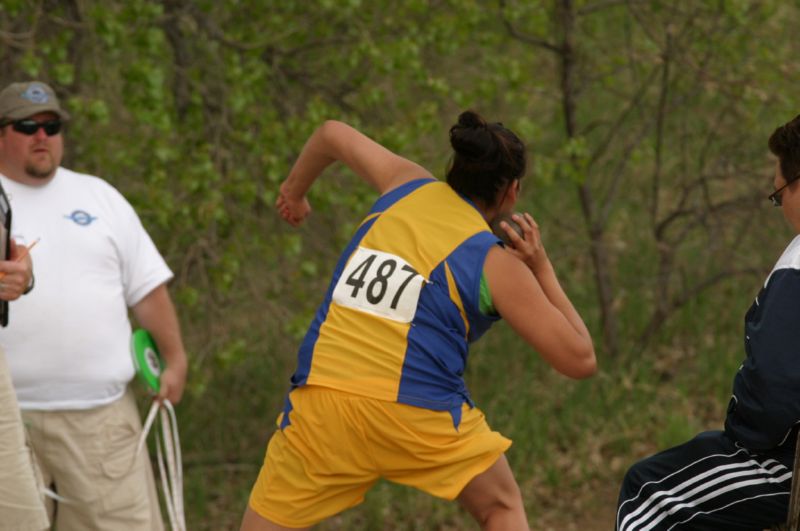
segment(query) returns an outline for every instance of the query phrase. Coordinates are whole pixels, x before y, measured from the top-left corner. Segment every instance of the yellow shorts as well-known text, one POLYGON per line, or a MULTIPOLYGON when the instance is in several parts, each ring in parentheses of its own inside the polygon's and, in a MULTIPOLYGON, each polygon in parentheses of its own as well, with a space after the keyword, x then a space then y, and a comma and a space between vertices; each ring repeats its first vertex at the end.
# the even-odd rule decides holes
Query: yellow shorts
POLYGON ((511 440, 490 429, 480 409, 462 406, 462 418, 457 431, 449 412, 442 412, 363 397, 317 386, 305 386, 292 391, 289 396, 292 408, 289 414, 289 426, 275 432, 268 445, 264 463, 251 493, 249 504, 254 511, 273 522, 286 527, 307 527, 362 502, 367 491, 381 478, 420 489, 435 496, 451 500, 457 497, 470 480, 490 467, 511 446, 511 440))

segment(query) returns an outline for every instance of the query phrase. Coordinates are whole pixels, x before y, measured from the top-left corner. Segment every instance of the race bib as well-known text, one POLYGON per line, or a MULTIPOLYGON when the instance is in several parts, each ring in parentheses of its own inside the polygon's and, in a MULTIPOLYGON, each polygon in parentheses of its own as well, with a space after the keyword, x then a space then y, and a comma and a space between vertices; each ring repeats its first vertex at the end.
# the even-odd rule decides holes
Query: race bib
POLYGON ((409 323, 415 314, 422 287, 427 280, 403 259, 393 254, 359 247, 353 254, 341 275, 333 293, 333 301, 337 304, 403 323, 409 323))

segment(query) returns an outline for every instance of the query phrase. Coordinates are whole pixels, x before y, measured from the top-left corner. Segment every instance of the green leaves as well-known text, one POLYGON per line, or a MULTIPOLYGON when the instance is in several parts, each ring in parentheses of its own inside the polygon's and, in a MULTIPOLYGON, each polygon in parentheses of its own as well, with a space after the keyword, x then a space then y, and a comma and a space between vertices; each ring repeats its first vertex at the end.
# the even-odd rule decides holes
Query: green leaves
MULTIPOLYGON (((281 224, 273 212, 277 186, 284 179, 308 135, 327 118, 348 120, 393 150, 421 162, 441 176, 449 155, 446 130, 460 110, 471 107, 521 133, 531 152, 531 201, 577 215, 580 206, 573 194, 564 195, 554 183, 580 185, 611 233, 631 198, 662 201, 659 211, 677 206, 686 183, 722 158, 739 167, 763 152, 764 119, 777 120, 792 104, 794 65, 789 21, 797 21, 797 9, 780 2, 608 3, 574 1, 572 13, 559 11, 557 2, 507 0, 495 3, 443 0, 381 3, 355 0, 304 2, 131 0, 126 2, 64 2, 47 5, 9 0, 0 7, 0 25, 11 43, 0 52, 13 77, 39 77, 54 84, 72 112, 66 163, 107 177, 132 199, 159 243, 168 246, 186 283, 211 281, 199 297, 236 292, 234 278, 266 253, 281 253, 283 266, 312 277, 330 257, 327 248, 346 239, 374 198, 373 192, 342 167, 331 167, 311 195, 316 215, 336 221, 336 229, 301 235, 281 224), (753 146, 732 139, 749 130, 753 146), (566 38, 571 46, 570 64, 564 63, 566 38)), ((300 298, 312 306, 315 284, 300 298)), ((610 241, 629 238, 614 233, 610 241)))
MULTIPOLYGON (((299 230, 282 223, 274 209, 277 191, 310 134, 326 119, 346 120, 397 153, 417 161, 442 178, 450 153, 446 131, 461 110, 471 107, 521 134, 532 160, 519 209, 534 212, 563 283, 598 338, 606 316, 618 317, 621 353, 635 359, 643 345, 694 344, 700 330, 719 338, 719 351, 735 352, 736 344, 722 345, 731 332, 718 323, 715 308, 740 305, 739 285, 705 288, 702 281, 768 267, 787 236, 781 219, 749 200, 768 194, 771 165, 765 142, 771 130, 796 114, 796 80, 800 74, 794 28, 800 27, 800 10, 791 2, 749 0, 674 2, 415 0, 404 1, 152 0, 54 2, 7 0, 0 3, 0 59, 6 80, 39 78, 52 84, 73 116, 67 130, 66 166, 107 178, 131 200, 176 274, 173 290, 190 347, 198 350, 193 387, 200 395, 216 373, 268 359, 287 367, 327 285, 332 265, 375 199, 375 193, 342 164, 330 166, 309 194, 313 212, 299 230), (604 281, 610 290, 603 304, 595 294, 604 281)), ((679 440, 695 427, 670 420, 665 440, 679 440)), ((558 484, 560 468, 553 466, 550 480, 558 484)))

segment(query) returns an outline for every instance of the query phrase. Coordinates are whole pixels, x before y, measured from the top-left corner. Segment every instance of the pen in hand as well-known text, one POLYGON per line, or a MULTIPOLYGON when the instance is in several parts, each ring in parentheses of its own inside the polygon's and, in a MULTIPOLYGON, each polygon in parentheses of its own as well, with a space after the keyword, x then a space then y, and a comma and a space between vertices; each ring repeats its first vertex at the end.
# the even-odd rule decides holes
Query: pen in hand
MULTIPOLYGON (((35 239, 30 245, 23 247, 22 251, 21 251, 20 255, 15 258, 14 261, 17 262, 21 261, 25 256, 29 254, 30 250, 39 242, 40 238, 35 239)), ((5 271, 0 271, 0 280, 2 280, 7 274, 5 271)))

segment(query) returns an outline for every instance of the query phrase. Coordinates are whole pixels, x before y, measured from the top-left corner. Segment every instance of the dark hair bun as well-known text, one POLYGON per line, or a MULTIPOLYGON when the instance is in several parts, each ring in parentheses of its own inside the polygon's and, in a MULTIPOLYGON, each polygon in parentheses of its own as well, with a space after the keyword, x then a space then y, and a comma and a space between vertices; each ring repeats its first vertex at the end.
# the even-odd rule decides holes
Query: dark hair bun
POLYGON ((471 110, 468 110, 461 113, 458 118, 458 125, 467 128, 486 128, 487 124, 485 120, 477 113, 471 110))
POLYGON ((495 205, 501 196, 507 192, 507 186, 510 182, 523 176, 526 168, 526 154, 525 147, 516 134, 504 127, 500 122, 488 123, 476 112, 469 110, 459 114, 457 123, 451 127, 449 132, 450 142, 455 152, 447 174, 447 182, 455 191, 472 200, 479 201, 488 206, 495 205))
POLYGON ((450 143, 456 153, 465 157, 472 159, 479 159, 484 157, 495 148, 493 136, 486 122, 478 113, 469 110, 461 113, 456 124, 451 127, 450 132, 450 143))

